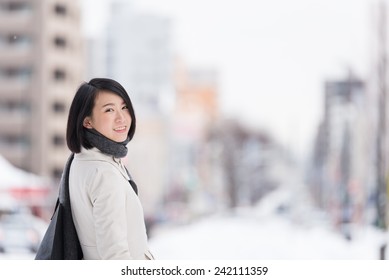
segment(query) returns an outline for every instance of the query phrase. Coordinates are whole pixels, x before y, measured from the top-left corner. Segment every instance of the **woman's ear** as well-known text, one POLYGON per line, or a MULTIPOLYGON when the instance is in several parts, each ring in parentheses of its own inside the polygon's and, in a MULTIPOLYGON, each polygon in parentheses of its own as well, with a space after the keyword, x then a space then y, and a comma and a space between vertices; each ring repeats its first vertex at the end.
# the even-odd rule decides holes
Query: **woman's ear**
POLYGON ((86 117, 83 122, 83 126, 86 128, 91 129, 94 127, 92 127, 90 117, 86 117))

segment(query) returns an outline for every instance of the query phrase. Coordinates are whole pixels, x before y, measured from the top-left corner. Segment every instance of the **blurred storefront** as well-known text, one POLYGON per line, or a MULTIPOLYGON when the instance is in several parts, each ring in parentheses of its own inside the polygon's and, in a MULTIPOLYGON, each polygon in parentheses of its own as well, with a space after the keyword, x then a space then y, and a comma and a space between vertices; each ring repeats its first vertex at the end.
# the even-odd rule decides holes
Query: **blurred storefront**
POLYGON ((47 219, 49 218, 49 214, 48 208, 51 208, 52 204, 50 199, 53 194, 53 189, 49 179, 24 171, 15 167, 0 155, 0 174, 1 172, 0 181, 0 213, 9 213, 28 210, 28 211, 37 216, 47 219))

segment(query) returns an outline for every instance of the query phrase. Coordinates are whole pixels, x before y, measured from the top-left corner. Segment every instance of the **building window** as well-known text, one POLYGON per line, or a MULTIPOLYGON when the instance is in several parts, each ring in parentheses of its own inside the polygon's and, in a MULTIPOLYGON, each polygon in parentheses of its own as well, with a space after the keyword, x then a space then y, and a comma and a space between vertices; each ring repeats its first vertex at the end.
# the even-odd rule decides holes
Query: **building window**
POLYGON ((0 137, 0 143, 2 143, 8 146, 16 146, 25 147, 30 145, 30 141, 28 137, 24 135, 3 135, 1 136, 0 137))
POLYGON ((6 43, 7 41, 8 45, 27 45, 31 43, 31 38, 25 35, 13 34, 9 34, 6 38, 6 43))
POLYGON ((65 16, 67 13, 67 9, 65 5, 63 4, 57 3, 54 8, 55 13, 58 15, 65 16))
POLYGON ((66 74, 64 70, 60 69, 55 69, 53 75, 54 73, 54 79, 57 81, 64 81, 66 78, 66 74))
POLYGON ((13 47, 11 48, 18 47, 23 47, 30 46, 31 44, 31 39, 29 36, 16 34, 12 34, 2 35, 0 33, 0 47, 13 47))
POLYGON ((65 48, 67 44, 66 39, 63 37, 58 36, 54 38, 54 43, 56 47, 61 48, 65 48))
POLYGON ((54 145, 55 146, 63 146, 65 144, 65 140, 63 136, 57 135, 55 135, 54 137, 53 135, 52 142, 54 145))
POLYGON ((65 112, 65 104, 60 102, 55 102, 52 107, 54 112, 58 113, 62 113, 65 112))
POLYGON ((31 74, 31 69, 27 67, 19 67, 21 68, 15 67, 6 67, 2 69, 0 69, 0 79, 16 79, 25 80, 30 78, 31 74))
POLYGON ((5 3, 0 3, 0 10, 11 12, 20 12, 27 11, 31 10, 32 7, 30 3, 27 3, 22 1, 18 2, 14 1, 10 1, 5 3))
POLYGON ((29 103, 22 101, 3 101, 1 102, 0 103, 0 112, 7 113, 29 113, 30 111, 30 107, 29 103))

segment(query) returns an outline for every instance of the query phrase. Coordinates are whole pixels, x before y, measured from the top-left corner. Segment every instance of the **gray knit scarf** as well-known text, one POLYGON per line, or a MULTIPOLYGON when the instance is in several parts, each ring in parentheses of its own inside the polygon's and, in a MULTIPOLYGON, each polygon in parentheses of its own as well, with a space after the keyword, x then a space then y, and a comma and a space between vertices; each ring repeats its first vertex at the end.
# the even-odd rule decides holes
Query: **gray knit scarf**
POLYGON ((128 151, 127 147, 126 146, 129 142, 129 136, 125 141, 121 142, 116 142, 110 139, 109 139, 94 129, 86 129, 86 131, 85 136, 87 141, 93 146, 97 148, 102 152, 106 154, 111 155, 117 158, 122 158, 126 156, 128 151))
MULTIPOLYGON (((125 141, 121 142, 116 142, 109 139, 94 129, 87 129, 85 135, 88 142, 93 146, 97 148, 102 152, 106 154, 111 155, 117 158, 124 158, 127 154, 128 150, 126 146, 130 140, 128 136, 125 141)), ((138 189, 136 183, 133 181, 131 176, 126 167, 125 169, 130 179, 129 182, 136 194, 138 194, 138 189)))

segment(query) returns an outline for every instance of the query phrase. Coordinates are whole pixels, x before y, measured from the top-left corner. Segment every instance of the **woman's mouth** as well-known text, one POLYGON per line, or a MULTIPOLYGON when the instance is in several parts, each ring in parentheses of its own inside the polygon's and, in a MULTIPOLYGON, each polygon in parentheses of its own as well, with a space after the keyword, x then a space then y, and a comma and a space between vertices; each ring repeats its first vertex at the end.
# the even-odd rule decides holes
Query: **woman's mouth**
POLYGON ((114 131, 117 132, 121 133, 126 132, 126 126, 122 126, 120 127, 114 128, 114 131))

